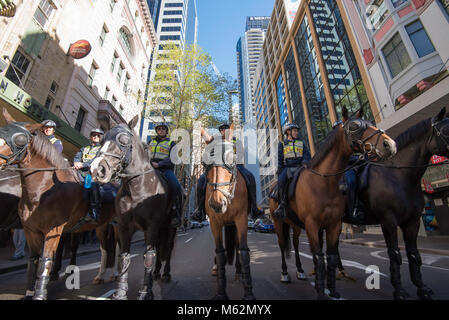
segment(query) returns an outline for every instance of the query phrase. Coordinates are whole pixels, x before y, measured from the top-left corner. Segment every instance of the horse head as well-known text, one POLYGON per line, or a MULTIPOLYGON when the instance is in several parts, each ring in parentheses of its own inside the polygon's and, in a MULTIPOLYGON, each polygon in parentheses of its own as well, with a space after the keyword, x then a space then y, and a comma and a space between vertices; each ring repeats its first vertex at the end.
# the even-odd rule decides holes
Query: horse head
POLYGON ((431 119, 431 124, 432 130, 431 135, 427 143, 427 150, 430 155, 437 155, 442 156, 449 157, 449 118, 447 113, 446 115, 446 109, 444 106, 436 116, 431 119))
POLYGON ((370 122, 368 120, 362 119, 363 113, 363 107, 357 112, 353 116, 349 116, 346 107, 343 107, 342 114, 343 121, 340 125, 344 132, 349 146, 353 152, 363 153, 371 157, 377 157, 383 159, 392 157, 396 154, 397 150, 395 141, 391 138, 382 130, 377 128, 370 122))
POLYGON ((92 161, 90 170, 93 180, 100 183, 108 183, 115 174, 123 174, 128 168, 132 161, 131 157, 133 149, 139 148, 143 149, 143 147, 135 136, 132 131, 136 125, 138 120, 138 116, 135 116, 127 125, 123 124, 119 124, 107 132, 102 142, 102 146, 94 160, 92 161))
POLYGON ((7 125, 0 128, 0 166, 15 164, 19 163, 24 159, 34 132, 41 129, 43 125, 39 123, 37 124, 29 124, 22 122, 18 122, 8 113, 6 109, 3 109, 3 115, 6 121, 7 125))
POLYGON ((226 130, 225 137, 224 139, 215 139, 211 142, 205 142, 208 144, 204 156, 204 160, 206 167, 206 173, 207 185, 212 186, 212 191, 208 201, 209 206, 217 213, 224 214, 234 198, 234 193, 236 184, 237 174, 236 160, 234 152, 234 147, 232 140, 235 127, 231 124, 230 129, 226 130))

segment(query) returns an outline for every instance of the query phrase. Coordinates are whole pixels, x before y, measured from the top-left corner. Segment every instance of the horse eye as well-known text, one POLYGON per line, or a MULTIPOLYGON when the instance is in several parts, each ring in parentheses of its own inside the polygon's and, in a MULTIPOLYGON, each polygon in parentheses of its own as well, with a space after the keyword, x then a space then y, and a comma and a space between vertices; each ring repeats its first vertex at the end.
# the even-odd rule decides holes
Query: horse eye
POLYGON ((28 142, 28 140, 25 134, 17 134, 13 139, 14 144, 19 147, 21 147, 25 146, 28 142))
POLYGON ((130 142, 130 137, 126 134, 120 134, 117 138, 117 139, 119 143, 119 144, 124 145, 128 145, 130 142))

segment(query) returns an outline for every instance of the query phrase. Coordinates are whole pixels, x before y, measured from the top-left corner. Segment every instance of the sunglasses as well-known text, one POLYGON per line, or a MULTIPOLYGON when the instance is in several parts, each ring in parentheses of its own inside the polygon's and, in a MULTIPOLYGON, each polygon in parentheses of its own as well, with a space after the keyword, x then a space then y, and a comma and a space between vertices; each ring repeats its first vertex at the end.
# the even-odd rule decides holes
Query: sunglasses
POLYGON ((164 127, 159 127, 155 130, 159 131, 162 130, 166 131, 166 128, 164 127))
POLYGON ((91 134, 91 137, 101 137, 101 134, 95 133, 96 134, 91 134))

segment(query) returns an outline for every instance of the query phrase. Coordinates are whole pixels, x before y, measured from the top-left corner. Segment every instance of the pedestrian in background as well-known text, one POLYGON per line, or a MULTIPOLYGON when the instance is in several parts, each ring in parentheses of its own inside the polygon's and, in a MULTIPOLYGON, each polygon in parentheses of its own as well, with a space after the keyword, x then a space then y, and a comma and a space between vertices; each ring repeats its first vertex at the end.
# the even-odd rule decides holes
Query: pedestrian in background
POLYGON ((23 229, 13 229, 13 242, 15 249, 13 256, 9 259, 13 261, 18 260, 19 260, 25 257, 25 249, 26 241, 24 231, 23 229))

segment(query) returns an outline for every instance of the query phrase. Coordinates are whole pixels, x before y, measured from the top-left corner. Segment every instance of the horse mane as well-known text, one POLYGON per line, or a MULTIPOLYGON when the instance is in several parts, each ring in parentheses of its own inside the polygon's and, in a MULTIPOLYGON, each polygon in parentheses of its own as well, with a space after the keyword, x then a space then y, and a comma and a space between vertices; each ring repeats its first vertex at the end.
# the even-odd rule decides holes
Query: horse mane
POLYGON ((397 149, 398 150, 399 150, 407 146, 412 142, 419 138, 429 130, 431 125, 431 119, 429 118, 418 123, 408 129, 402 133, 396 138, 394 139, 396 143, 397 149))
POLYGON ((38 156, 48 161, 52 166, 60 168, 67 167, 68 164, 62 155, 42 132, 36 131, 33 135, 32 141, 30 144, 31 151, 38 156))
POLYGON ((334 128, 326 138, 325 140, 320 143, 317 149, 317 151, 310 161, 309 165, 308 166, 309 168, 313 168, 315 167, 323 160, 334 145, 337 139, 338 135, 338 129, 334 128))

